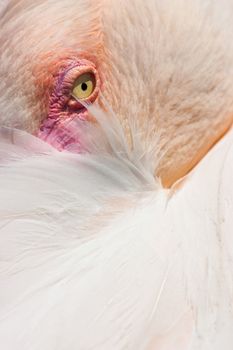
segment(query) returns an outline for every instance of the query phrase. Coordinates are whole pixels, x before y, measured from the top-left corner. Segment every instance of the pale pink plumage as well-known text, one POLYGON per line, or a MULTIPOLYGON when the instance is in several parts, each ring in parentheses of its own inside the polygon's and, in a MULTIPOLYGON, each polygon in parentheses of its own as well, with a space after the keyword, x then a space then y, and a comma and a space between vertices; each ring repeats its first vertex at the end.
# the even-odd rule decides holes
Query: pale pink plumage
POLYGON ((0 130, 0 349, 15 350, 233 350, 233 265, 233 187, 233 133, 230 129, 219 142, 216 137, 222 137, 221 123, 231 122, 233 85, 228 64, 233 56, 230 16, 231 0, 223 0, 221 7, 216 0, 201 1, 136 0, 137 7, 131 0, 120 3, 113 0, 105 2, 39 0, 38 5, 25 0, 12 2, 21 6, 9 10, 3 20, 0 54, 0 124, 9 126, 0 130), (92 34, 82 44, 100 59, 99 70, 106 80, 99 101, 105 112, 97 106, 84 105, 99 124, 85 123, 75 120, 67 124, 68 129, 80 137, 80 143, 85 145, 85 154, 77 154, 74 148, 62 153, 32 135, 43 118, 44 109, 40 100, 34 100, 33 70, 30 65, 46 45, 51 49, 60 43, 73 47, 77 40, 72 18, 76 16, 80 24, 77 31, 78 39, 89 27, 92 34), (188 174, 168 189, 164 188, 157 177, 167 164, 173 164, 173 170, 191 158, 201 143, 210 138, 217 143, 188 174), (41 29, 43 34, 35 47, 31 44, 41 29), (21 28, 22 47, 14 27, 21 28), (105 44, 105 52, 97 46, 102 39, 105 44), (189 9, 191 14, 185 21, 180 21, 189 9), (84 22, 80 20, 86 13, 91 15, 84 22), (70 3, 81 11, 76 13, 70 3), (105 53, 111 61, 104 61, 105 53), (55 29, 56 20, 61 26, 55 29), (103 23, 98 19, 101 12, 103 23), (20 8, 25 3, 25 12, 20 8), (14 126, 28 131, 17 130, 14 126))

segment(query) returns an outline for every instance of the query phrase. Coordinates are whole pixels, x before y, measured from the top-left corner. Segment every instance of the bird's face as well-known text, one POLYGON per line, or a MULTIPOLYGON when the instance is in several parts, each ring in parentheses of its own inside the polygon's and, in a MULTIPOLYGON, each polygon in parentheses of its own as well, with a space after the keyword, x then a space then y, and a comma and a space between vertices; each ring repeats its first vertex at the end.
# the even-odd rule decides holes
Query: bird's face
POLYGON ((179 5, 170 0, 161 1, 101 0, 97 1, 85 0, 63 0, 54 2, 53 0, 11 0, 0 21, 1 28, 0 41, 0 111, 2 124, 18 127, 32 132, 62 151, 71 143, 75 143, 77 152, 82 152, 78 137, 74 137, 67 125, 69 120, 79 119, 86 123, 96 123, 85 107, 90 103, 97 103, 104 109, 103 101, 107 102, 107 106, 114 112, 122 126, 130 146, 134 147, 132 133, 138 133, 144 152, 159 137, 155 155, 159 160, 154 172, 156 176, 160 176, 164 185, 169 186, 186 174, 195 166, 217 140, 231 127, 233 120, 233 85, 231 80, 233 55, 233 45, 228 39, 233 29, 228 17, 230 10, 219 15, 217 4, 213 5, 212 13, 208 16, 208 9, 203 6, 201 1, 189 1, 179 0, 179 5), (193 14, 187 21, 188 13, 193 14))

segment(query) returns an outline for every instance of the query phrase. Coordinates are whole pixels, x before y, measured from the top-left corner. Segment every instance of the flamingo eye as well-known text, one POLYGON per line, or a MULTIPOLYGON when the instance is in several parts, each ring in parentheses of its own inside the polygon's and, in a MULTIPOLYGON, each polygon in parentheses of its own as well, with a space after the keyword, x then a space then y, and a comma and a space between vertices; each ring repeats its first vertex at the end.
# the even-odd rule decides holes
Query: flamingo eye
POLYGON ((71 95, 75 98, 79 100, 83 100, 88 98, 91 96, 95 89, 96 85, 96 80, 94 74, 90 73, 86 73, 82 74, 75 80, 71 95))

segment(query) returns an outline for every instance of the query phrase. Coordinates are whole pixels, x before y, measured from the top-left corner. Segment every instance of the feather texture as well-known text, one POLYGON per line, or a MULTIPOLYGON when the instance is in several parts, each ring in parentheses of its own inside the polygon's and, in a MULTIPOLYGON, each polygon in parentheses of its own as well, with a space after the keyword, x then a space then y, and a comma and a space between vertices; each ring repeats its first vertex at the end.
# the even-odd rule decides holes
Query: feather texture
MULTIPOLYGON (((229 133, 207 156, 187 178, 179 190, 165 190, 156 183, 152 184, 144 177, 133 171, 133 159, 119 160, 116 156, 82 155, 54 152, 36 147, 29 148, 28 154, 22 156, 21 147, 9 137, 8 144, 14 155, 18 153, 18 159, 12 157, 1 165, 0 174, 1 195, 0 210, 0 261, 0 343, 8 350, 17 350, 115 349, 181 349, 181 343, 184 349, 231 349, 233 321, 232 310, 232 257, 233 251, 231 242, 233 198, 228 186, 233 176, 233 152, 232 133, 229 133)), ((35 139, 25 133, 23 144, 33 144, 35 139)), ((6 136, 0 145, 4 148, 7 142, 6 136)))
POLYGON ((233 0, 123 0, 94 1, 90 0, 0 0, 0 125, 10 127, 0 129, 0 350, 232 350, 233 344, 233 245, 232 241, 233 227, 233 131, 226 132, 232 126, 233 106, 232 64, 233 56, 233 0), (82 55, 93 61, 102 82, 101 93, 95 106, 83 105, 98 123, 83 123, 72 119, 69 127, 74 133, 78 132, 87 152, 81 155, 73 153, 74 149, 61 153, 28 133, 36 133, 48 111, 48 101, 53 79, 67 59, 78 58, 82 55), (160 184, 159 176, 170 184, 189 173, 170 189, 166 189, 160 184))

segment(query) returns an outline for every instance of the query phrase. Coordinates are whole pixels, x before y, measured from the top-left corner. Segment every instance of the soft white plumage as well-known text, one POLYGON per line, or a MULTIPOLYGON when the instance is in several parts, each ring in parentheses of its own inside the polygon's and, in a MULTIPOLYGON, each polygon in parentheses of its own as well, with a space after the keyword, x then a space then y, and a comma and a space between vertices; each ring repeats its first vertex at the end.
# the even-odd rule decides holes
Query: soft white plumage
POLYGON ((122 148, 120 159, 116 156, 79 156, 66 153, 62 154, 50 149, 44 154, 46 146, 29 136, 3 129, 1 141, 1 156, 4 161, 0 172, 1 195, 0 213, 1 225, 1 240, 0 343, 8 350, 60 349, 148 349, 152 342, 152 349, 231 349, 233 344, 232 287, 232 200, 233 154, 232 132, 216 146, 177 190, 164 190, 155 182, 147 180, 152 177, 149 170, 146 178, 133 163, 133 159, 121 159, 127 155, 122 148), (13 160, 4 162, 12 156, 13 160))

